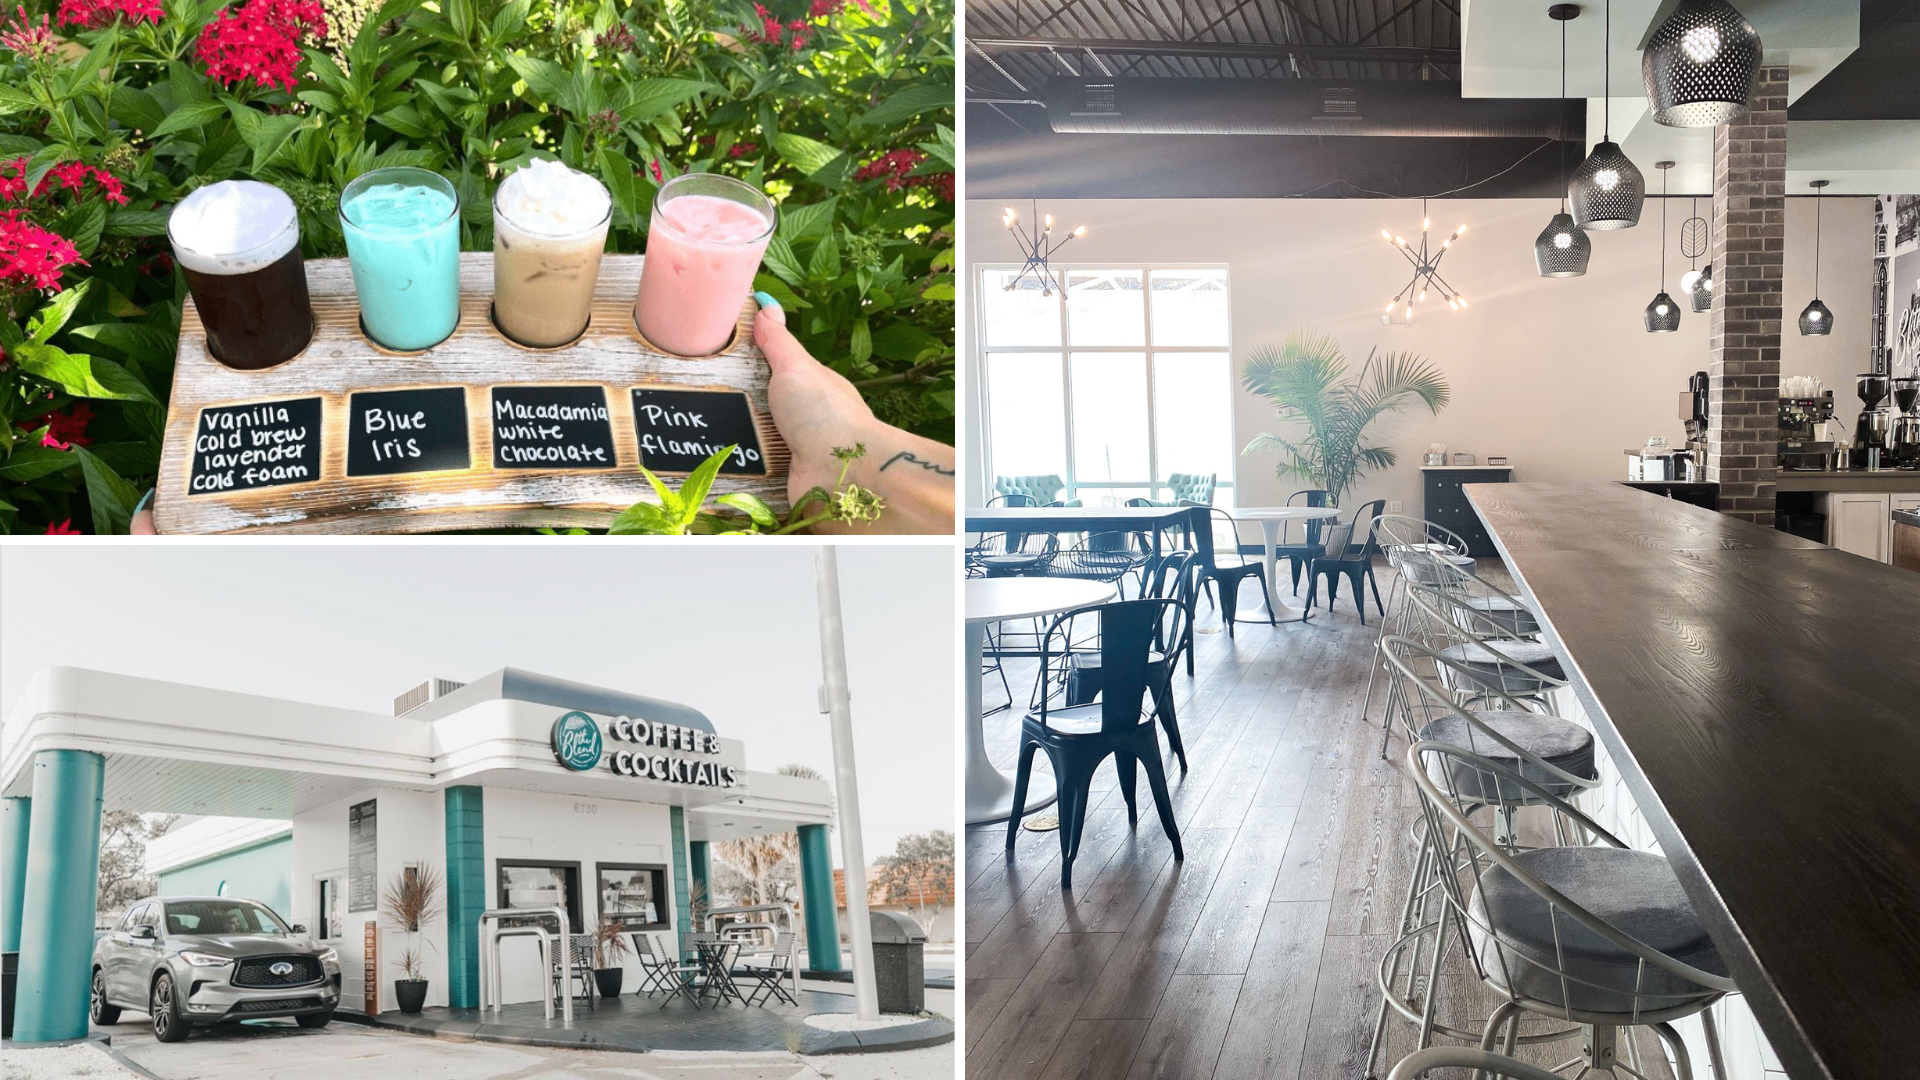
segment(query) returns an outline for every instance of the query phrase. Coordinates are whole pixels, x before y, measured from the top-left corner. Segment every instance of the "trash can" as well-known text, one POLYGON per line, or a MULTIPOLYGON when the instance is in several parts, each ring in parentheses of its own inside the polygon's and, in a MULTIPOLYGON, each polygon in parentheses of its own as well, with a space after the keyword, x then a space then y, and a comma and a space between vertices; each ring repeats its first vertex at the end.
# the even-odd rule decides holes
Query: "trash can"
POLYGON ((926 934, 913 919, 901 912, 869 911, 878 1006, 882 1013, 919 1013, 924 1011, 924 949, 926 934))
POLYGON ((19 954, 15 952, 3 953, 3 972, 0 976, 3 980, 0 984, 0 1002, 4 1007, 4 1019, 0 1035, 7 1039, 12 1039, 14 1020, 14 1009, 16 997, 17 969, 19 954))

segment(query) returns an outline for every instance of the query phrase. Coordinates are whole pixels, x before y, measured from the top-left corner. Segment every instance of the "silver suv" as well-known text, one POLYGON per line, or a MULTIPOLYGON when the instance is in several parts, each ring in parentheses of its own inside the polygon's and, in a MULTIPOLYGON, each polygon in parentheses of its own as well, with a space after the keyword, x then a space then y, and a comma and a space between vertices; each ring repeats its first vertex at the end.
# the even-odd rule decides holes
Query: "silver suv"
POLYGON ((91 1018, 96 1025, 116 1024, 123 1008, 149 1013, 155 1037, 164 1042, 184 1041, 194 1024, 293 1016, 302 1028, 325 1027, 339 1001, 341 978, 337 951, 314 942, 300 925, 289 926, 264 905, 250 900, 222 897, 164 897, 135 902, 113 929, 97 939, 92 965, 91 1018))

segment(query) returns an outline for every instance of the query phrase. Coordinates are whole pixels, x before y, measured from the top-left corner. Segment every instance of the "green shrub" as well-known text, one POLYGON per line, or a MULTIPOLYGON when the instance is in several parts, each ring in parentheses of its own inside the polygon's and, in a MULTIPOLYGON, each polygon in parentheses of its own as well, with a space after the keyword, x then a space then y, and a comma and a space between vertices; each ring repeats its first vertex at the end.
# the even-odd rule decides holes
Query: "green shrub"
POLYGON ((156 472, 184 290, 165 245, 166 212, 184 194, 211 181, 248 176, 284 187, 299 206, 306 257, 344 255, 334 202, 343 185, 370 168, 407 163, 446 173, 462 193, 462 249, 491 250, 491 194, 500 177, 536 155, 598 175, 615 198, 609 251, 642 252, 656 185, 684 171, 721 171, 761 187, 781 205, 781 222, 755 286, 779 299, 804 345, 862 387, 884 420, 946 442, 953 440, 953 10, 948 0, 780 0, 767 7, 728 0, 647 0, 624 9, 608 0, 327 0, 89 0, 37 1, 0 22, 0 532, 119 531, 156 472))

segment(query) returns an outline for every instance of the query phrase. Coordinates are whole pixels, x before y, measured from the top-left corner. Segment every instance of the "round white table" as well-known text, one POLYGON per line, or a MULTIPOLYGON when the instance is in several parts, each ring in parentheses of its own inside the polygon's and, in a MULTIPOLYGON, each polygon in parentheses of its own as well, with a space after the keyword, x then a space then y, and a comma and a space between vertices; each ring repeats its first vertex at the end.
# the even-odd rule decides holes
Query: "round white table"
MULTIPOLYGON (((994 767, 984 748, 984 720, 983 653, 987 625, 1002 621, 1051 615, 1103 603, 1117 596, 1115 585, 1097 581, 1040 577, 967 578, 966 583, 966 653, 969 669, 966 686, 968 714, 966 788, 966 824, 982 824, 1005 820, 1012 812, 1013 775, 994 767)), ((1057 796, 1051 773, 1034 772, 1030 777, 1025 809, 1028 813, 1051 804, 1057 796)))
POLYGON ((1341 511, 1333 507, 1285 506, 1242 508, 1231 511, 1236 520, 1257 522, 1261 526, 1264 537, 1268 596, 1273 601, 1272 617, 1279 621, 1305 621, 1306 609, 1289 601, 1290 592, 1283 595, 1278 587, 1277 570, 1277 549, 1279 528, 1283 522, 1337 519, 1341 511))

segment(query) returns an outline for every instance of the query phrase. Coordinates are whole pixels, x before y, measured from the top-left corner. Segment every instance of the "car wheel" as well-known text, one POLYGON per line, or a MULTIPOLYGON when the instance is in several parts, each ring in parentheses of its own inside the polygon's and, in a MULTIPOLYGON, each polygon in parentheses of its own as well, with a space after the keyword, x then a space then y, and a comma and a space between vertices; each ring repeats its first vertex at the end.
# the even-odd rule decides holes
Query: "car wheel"
POLYGON ((109 1025, 119 1022, 121 1009, 109 1003, 106 997, 104 975, 103 971, 96 969, 93 974, 90 995, 90 1019, 94 1025, 109 1025))
POLYGON ((149 1011, 156 1040, 163 1042, 176 1042, 186 1040, 190 1031, 190 1024, 181 1014, 181 1003, 177 1000, 174 981, 169 973, 162 972, 153 984, 149 1011))
POLYGON ((310 1029, 317 1029, 326 1027, 333 1017, 333 1009, 322 1013, 301 1015, 296 1017, 297 1022, 301 1028, 310 1029))

